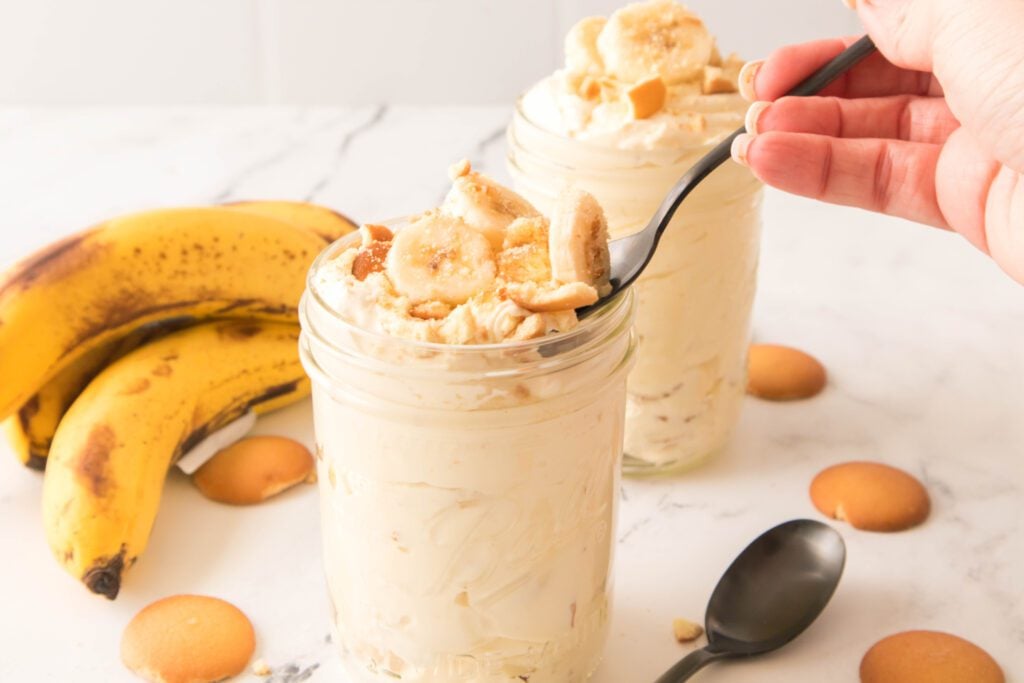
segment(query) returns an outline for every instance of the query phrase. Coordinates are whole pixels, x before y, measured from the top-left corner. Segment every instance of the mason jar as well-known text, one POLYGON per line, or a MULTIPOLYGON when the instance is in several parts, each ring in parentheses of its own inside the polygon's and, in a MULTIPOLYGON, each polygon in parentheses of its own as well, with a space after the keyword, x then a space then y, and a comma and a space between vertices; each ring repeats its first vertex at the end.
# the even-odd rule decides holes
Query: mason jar
POLYGON ((609 619, 611 576, 624 425, 626 377, 634 358, 632 295, 617 297, 570 331, 524 342, 463 346, 425 343, 360 329, 333 312, 317 288, 320 267, 354 242, 351 236, 330 247, 313 265, 301 307, 301 358, 312 381, 325 569, 332 609, 335 640, 351 681, 446 683, 568 683, 586 680, 599 663, 609 619))
MULTIPOLYGON (((627 473, 659 472, 696 466, 724 448, 738 420, 746 385, 746 358, 758 260, 762 197, 761 185, 746 168, 729 161, 712 174, 682 203, 661 240, 653 260, 633 287, 637 302, 638 357, 628 381, 624 467, 627 473)), ((627 149, 578 140, 543 129, 526 116, 520 99, 507 133, 507 163, 516 190, 543 212, 548 211, 561 187, 575 184, 594 195, 605 211, 613 240, 644 228, 672 185, 720 140, 716 137, 686 146, 627 149)), ((710 114, 742 120, 743 106, 734 94, 703 97, 710 114)))

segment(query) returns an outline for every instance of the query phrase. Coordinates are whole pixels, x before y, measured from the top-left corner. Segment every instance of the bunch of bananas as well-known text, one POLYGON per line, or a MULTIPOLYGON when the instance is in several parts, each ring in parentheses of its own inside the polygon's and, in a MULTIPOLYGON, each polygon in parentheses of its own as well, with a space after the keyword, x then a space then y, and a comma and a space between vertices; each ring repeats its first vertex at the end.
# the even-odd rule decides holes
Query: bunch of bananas
POLYGON ((294 402, 308 394, 309 387, 298 357, 297 309, 310 263, 325 245, 355 228, 348 219, 324 207, 296 202, 268 201, 204 208, 164 209, 117 218, 45 248, 0 275, 0 414, 18 457, 28 466, 45 470, 43 493, 44 528, 57 561, 92 591, 113 599, 119 591, 123 572, 143 553, 154 521, 166 474, 174 461, 206 436, 251 410, 260 413, 294 402))

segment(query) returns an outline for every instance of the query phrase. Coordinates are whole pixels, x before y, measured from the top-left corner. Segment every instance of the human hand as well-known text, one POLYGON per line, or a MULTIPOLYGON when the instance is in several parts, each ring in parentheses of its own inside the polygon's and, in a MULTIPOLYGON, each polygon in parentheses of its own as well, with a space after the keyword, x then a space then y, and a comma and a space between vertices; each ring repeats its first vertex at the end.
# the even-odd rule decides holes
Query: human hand
POLYGON ((747 116, 748 134, 739 136, 733 146, 733 157, 766 183, 792 193, 894 215, 958 232, 994 259, 1012 278, 1024 282, 1024 1, 1013 0, 859 0, 856 12, 880 49, 813 98, 783 97, 784 93, 849 45, 854 39, 822 40, 778 49, 766 61, 749 63, 740 77, 742 93, 754 102, 747 116))

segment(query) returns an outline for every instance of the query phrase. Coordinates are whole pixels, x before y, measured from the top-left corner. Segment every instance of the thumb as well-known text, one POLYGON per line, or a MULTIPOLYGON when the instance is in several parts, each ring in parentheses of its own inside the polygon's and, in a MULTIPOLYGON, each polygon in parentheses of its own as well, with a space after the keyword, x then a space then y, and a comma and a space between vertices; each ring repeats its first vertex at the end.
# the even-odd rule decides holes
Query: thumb
POLYGON ((1024 3, 1019 0, 845 0, 855 6, 860 19, 882 53, 891 62, 903 68, 933 73, 942 88, 951 111, 991 156, 1018 171, 1024 171, 1024 40, 1024 3))

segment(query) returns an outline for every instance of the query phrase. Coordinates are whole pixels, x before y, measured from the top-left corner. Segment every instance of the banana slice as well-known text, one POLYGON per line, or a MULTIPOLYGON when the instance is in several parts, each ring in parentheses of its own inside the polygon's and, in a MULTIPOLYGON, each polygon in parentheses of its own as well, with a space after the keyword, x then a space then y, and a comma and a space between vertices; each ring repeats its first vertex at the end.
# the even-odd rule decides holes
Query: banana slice
POLYGON ((549 233, 547 220, 541 217, 518 218, 509 225, 505 234, 502 250, 497 257, 498 273, 506 282, 517 282, 530 281, 545 282, 551 280, 552 276, 549 255, 549 233))
POLYGON ((711 60, 714 48, 714 40, 700 19, 674 0, 649 0, 627 6, 613 13, 597 39, 597 48, 607 73, 623 81, 634 83, 658 74, 668 85, 701 79, 705 65, 711 60))
POLYGON ((593 196, 582 190, 574 188, 561 193, 553 208, 549 231, 549 249, 552 278, 559 283, 583 283, 595 289, 602 296, 609 290, 610 265, 607 222, 603 210, 593 196))
POLYGON ((460 219, 435 211, 421 215, 395 235, 386 258, 385 271, 397 291, 408 298, 413 304, 435 301, 456 305, 463 303, 475 294, 488 288, 496 278, 496 268, 490 244, 485 237, 460 219))
POLYGON ((595 16, 584 18, 575 24, 566 35, 564 46, 566 67, 568 71, 578 73, 600 73, 603 69, 601 57, 597 49, 597 38, 607 21, 606 17, 595 16))
POLYGON ((471 169, 468 162, 461 162, 452 167, 452 186, 441 207, 443 212, 462 219, 467 225, 483 234, 495 251, 500 250, 504 239, 505 229, 518 217, 535 217, 541 215, 527 200, 511 190, 500 185, 491 179, 471 169))

